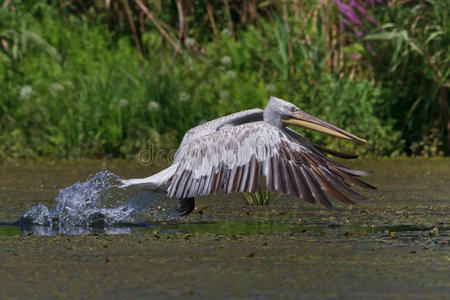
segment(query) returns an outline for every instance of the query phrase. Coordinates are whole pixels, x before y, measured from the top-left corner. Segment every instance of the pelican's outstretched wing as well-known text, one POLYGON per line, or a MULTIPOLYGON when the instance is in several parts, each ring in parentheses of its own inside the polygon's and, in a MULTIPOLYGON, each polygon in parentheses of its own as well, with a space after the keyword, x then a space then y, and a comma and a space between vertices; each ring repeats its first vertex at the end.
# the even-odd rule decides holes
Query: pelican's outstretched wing
POLYGON ((189 144, 177 163, 177 168, 171 180, 168 190, 168 196, 183 199, 213 193, 215 194, 222 190, 226 193, 239 192, 255 192, 261 175, 265 177, 267 189, 301 198, 312 203, 318 201, 328 207, 332 207, 324 192, 325 190, 341 201, 348 204, 355 204, 348 196, 360 199, 365 198, 352 190, 347 182, 357 184, 367 188, 375 188, 356 177, 364 174, 359 171, 349 170, 333 162, 322 155, 295 141, 289 136, 277 128, 265 122, 252 122, 220 130, 196 139, 189 144))
POLYGON ((189 144, 193 141, 203 136, 207 135, 216 131, 221 128, 225 128, 239 125, 245 123, 259 121, 263 120, 263 109, 251 109, 231 114, 209 121, 197 126, 192 128, 185 134, 181 143, 174 157, 174 162, 178 161, 186 149, 189 144))

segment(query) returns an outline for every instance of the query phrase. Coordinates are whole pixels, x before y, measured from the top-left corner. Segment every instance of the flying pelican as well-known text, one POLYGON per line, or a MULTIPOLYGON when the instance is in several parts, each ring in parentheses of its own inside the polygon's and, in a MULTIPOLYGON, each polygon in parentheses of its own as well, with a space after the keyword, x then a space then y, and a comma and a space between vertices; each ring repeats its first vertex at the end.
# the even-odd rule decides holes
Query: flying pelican
POLYGON ((252 109, 228 115, 205 123, 189 130, 185 135, 175 155, 171 166, 147 178, 122 180, 122 187, 135 186, 144 189, 159 192, 166 192, 169 197, 179 198, 179 216, 188 216, 195 207, 194 197, 211 194, 216 194, 222 191, 227 194, 235 192, 255 192, 261 177, 265 177, 265 185, 268 190, 300 198, 310 203, 319 202, 329 208, 333 207, 324 192, 327 192, 345 204, 354 205, 355 203, 350 197, 357 199, 367 199, 351 189, 350 183, 371 189, 376 188, 358 178, 370 174, 367 172, 348 169, 333 161, 323 153, 345 158, 354 158, 355 156, 340 153, 319 146, 286 125, 295 125, 311 129, 359 143, 367 143, 367 141, 319 119, 301 110, 293 104, 272 96, 264 110, 252 109))

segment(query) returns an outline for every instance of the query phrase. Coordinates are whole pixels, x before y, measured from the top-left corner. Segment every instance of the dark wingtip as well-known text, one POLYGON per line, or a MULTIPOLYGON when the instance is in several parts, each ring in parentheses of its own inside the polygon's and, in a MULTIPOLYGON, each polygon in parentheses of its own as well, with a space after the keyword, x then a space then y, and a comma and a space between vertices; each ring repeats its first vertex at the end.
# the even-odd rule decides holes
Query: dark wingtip
POLYGON ((330 203, 327 197, 327 201, 320 201, 322 205, 328 209, 334 209, 333 203, 332 205, 331 202, 330 203))
POLYGON ((344 167, 340 165, 335 166, 342 171, 348 174, 355 176, 367 176, 373 173, 373 171, 367 171, 355 170, 344 167))
POLYGON ((355 178, 356 182, 355 183, 360 186, 365 188, 373 190, 377 190, 377 187, 374 186, 366 182, 359 179, 355 178))
POLYGON ((316 145, 316 146, 319 150, 323 152, 340 158, 347 159, 354 159, 359 157, 359 155, 353 154, 342 153, 337 151, 332 150, 321 146, 316 145))

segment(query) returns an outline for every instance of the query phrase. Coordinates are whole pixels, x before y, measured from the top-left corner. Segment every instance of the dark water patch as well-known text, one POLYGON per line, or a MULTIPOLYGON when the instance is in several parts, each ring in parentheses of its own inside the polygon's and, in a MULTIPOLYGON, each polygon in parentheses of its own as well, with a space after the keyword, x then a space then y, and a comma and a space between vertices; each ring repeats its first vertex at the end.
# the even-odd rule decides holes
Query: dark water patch
POLYGON ((140 234, 152 232, 156 232, 164 234, 178 233, 219 234, 262 234, 293 233, 332 234, 336 236, 345 235, 363 235, 381 233, 387 234, 395 232, 430 232, 434 230, 438 232, 450 231, 450 228, 444 227, 429 227, 409 225, 373 226, 369 227, 365 225, 336 225, 310 224, 306 225, 281 222, 259 222, 255 221, 243 222, 236 221, 218 222, 211 222, 150 224, 124 223, 111 226, 103 223, 93 223, 89 226, 60 227, 47 225, 41 225, 20 221, 14 224, 8 223, 0 224, 0 236, 23 235, 52 236, 60 234, 140 234))
MULTIPOLYGON (((258 222, 252 221, 246 222, 228 221, 230 222, 194 223, 172 224, 136 228, 135 231, 143 231, 150 227, 151 228, 157 229, 161 232, 171 231, 172 232, 199 233, 228 234, 243 234, 286 233, 290 232, 295 233, 301 232, 322 233, 330 232, 339 233, 353 233, 357 234, 366 233, 397 232, 422 231, 431 230, 436 227, 427 227, 411 225, 371 226, 370 228, 364 225, 326 225, 320 224, 316 225, 312 224, 307 225, 295 224, 283 222, 258 222)), ((450 228, 439 228, 438 230, 442 231, 449 230, 450 228)))
POLYGON ((23 232, 19 226, 13 224, 7 223, 0 223, 0 236, 18 236, 23 235, 23 232))
POLYGON ((28 235, 45 236, 53 236, 61 234, 79 235, 82 234, 130 234, 132 231, 131 227, 127 226, 117 226, 97 227, 93 226, 89 227, 64 227, 60 228, 56 227, 39 225, 21 225, 17 226, 22 234, 28 235))

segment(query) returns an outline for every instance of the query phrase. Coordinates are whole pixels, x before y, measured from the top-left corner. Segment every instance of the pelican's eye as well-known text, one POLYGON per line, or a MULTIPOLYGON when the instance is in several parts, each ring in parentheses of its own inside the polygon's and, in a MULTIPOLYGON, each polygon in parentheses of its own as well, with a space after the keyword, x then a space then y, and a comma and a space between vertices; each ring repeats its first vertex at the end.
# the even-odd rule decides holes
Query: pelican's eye
POLYGON ((290 111, 293 112, 299 111, 298 110, 296 107, 292 106, 291 108, 290 106, 290 111))

